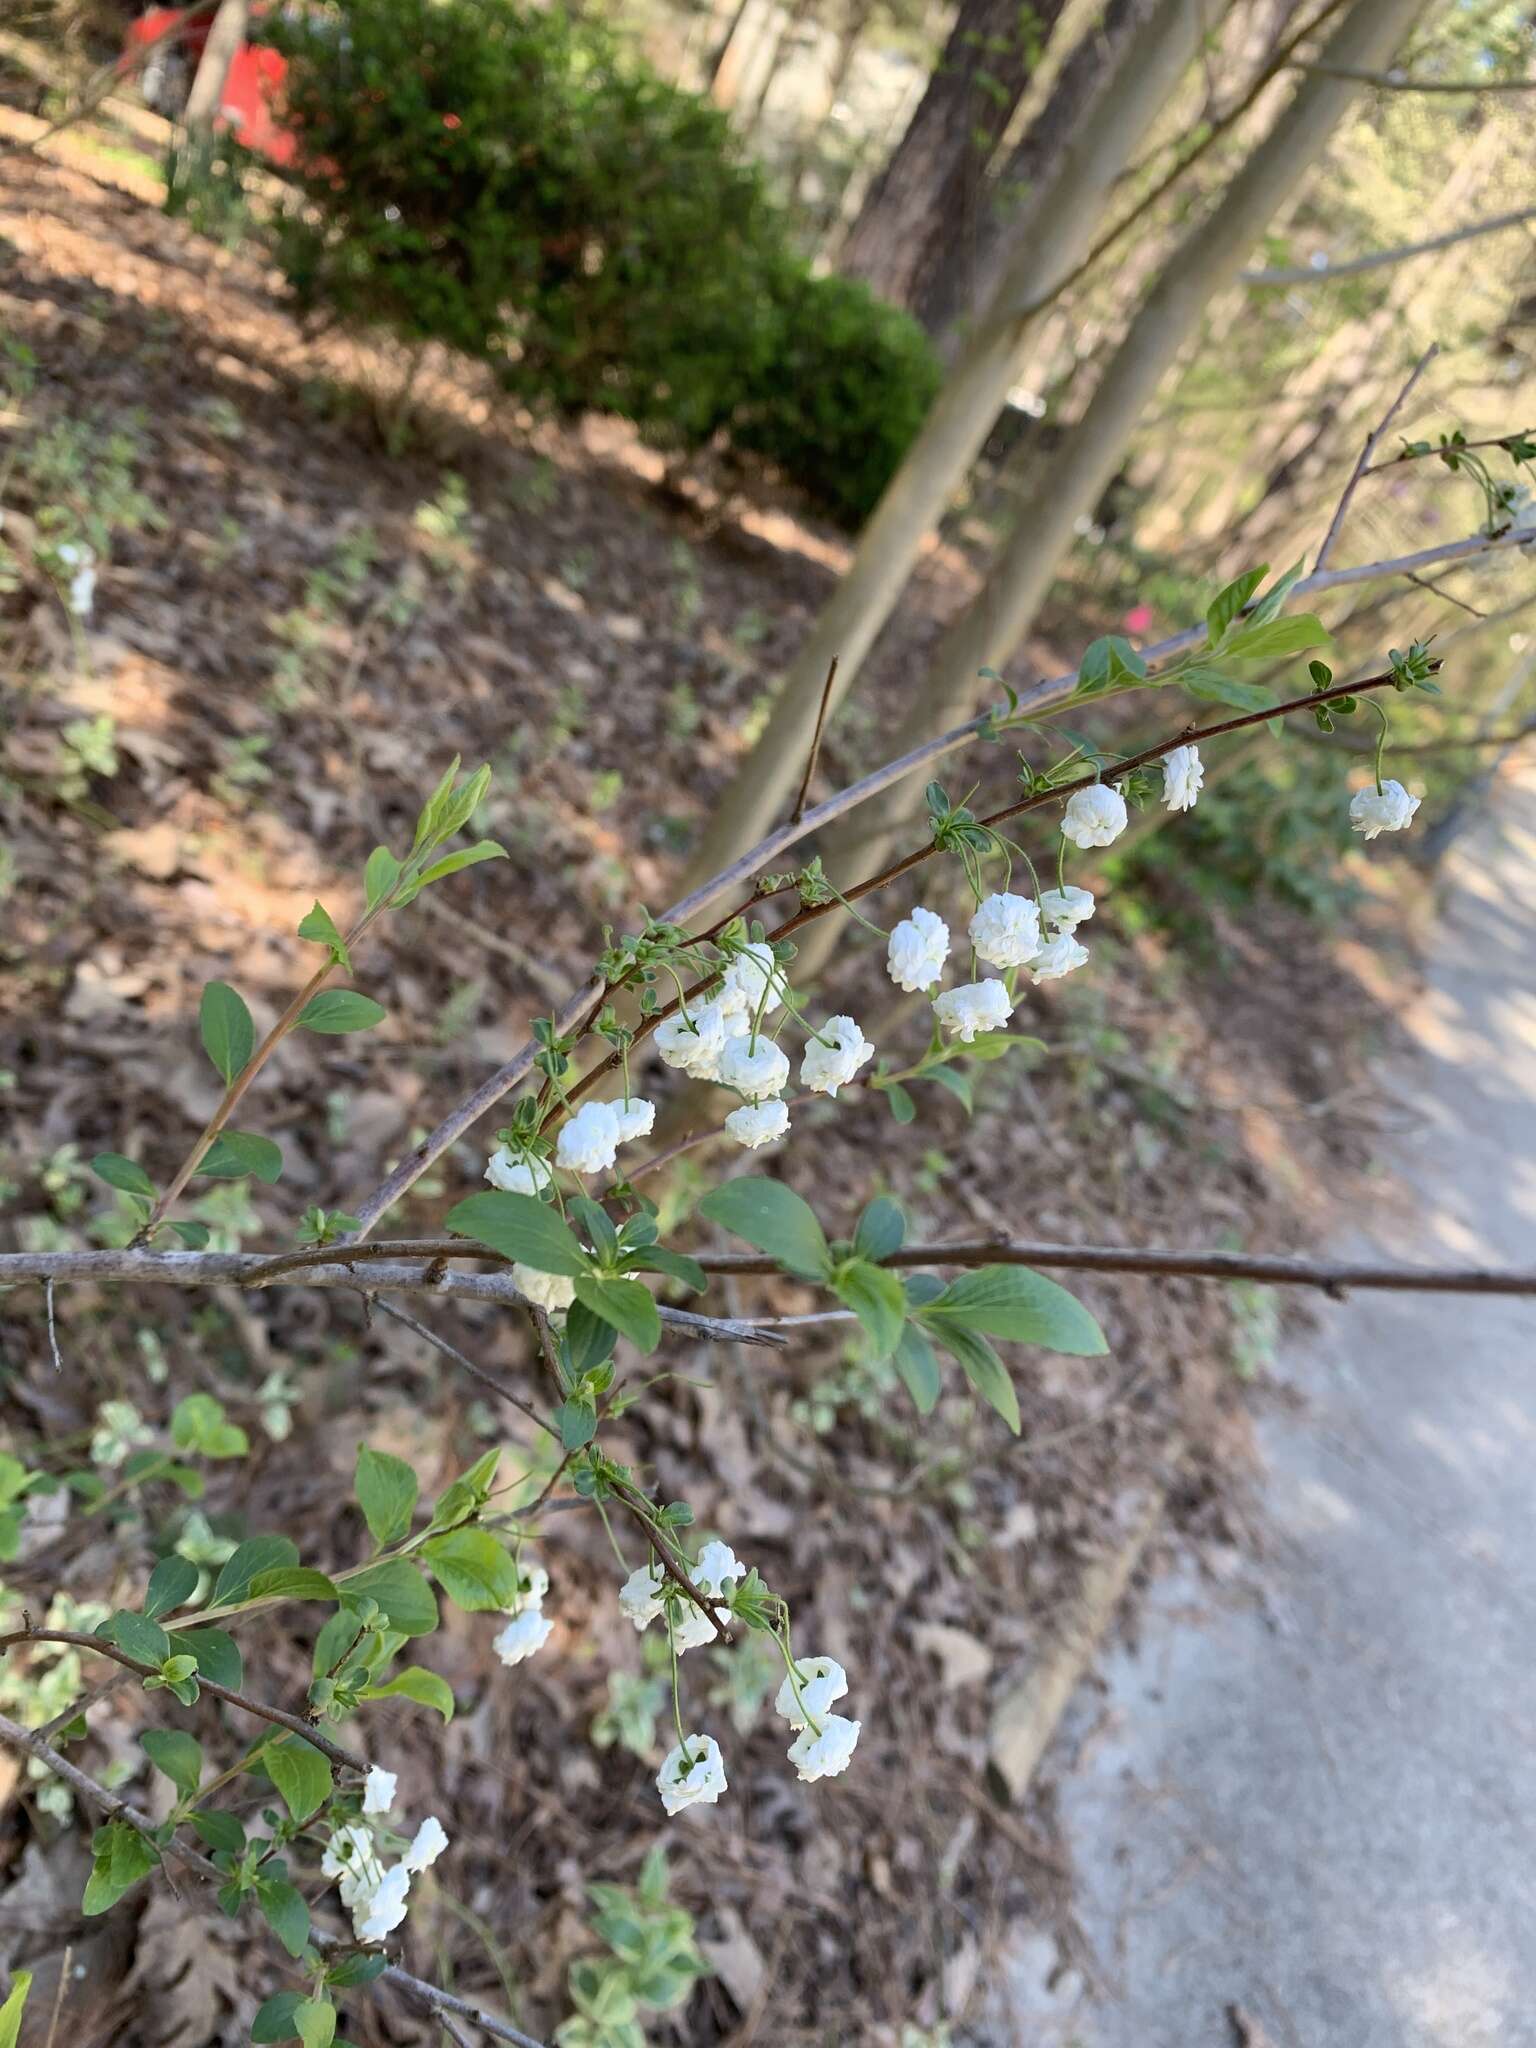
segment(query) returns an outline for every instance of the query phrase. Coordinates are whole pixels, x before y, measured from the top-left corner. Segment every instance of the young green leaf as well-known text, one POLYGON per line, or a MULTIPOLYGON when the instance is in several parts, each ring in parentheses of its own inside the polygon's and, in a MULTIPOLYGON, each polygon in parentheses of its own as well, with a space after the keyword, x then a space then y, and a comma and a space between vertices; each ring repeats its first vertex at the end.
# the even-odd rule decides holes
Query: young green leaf
POLYGON ((551 1207, 528 1195, 490 1190, 467 1198, 449 1211, 445 1220, 448 1230, 482 1243, 506 1257, 541 1271, 574 1278, 590 1271, 591 1261, 567 1225, 551 1207))
POLYGON ((94 1916, 110 1909, 140 1879, 158 1866, 160 1859, 157 1850, 138 1830, 121 1821, 110 1821, 92 1837, 92 1867, 81 1903, 81 1912, 87 1916, 94 1916))
POLYGON ((211 1061, 226 1083, 232 1082, 248 1063, 254 1050, 255 1038, 254 1024, 246 1004, 234 988, 222 981, 212 981, 203 989, 199 1015, 202 1043, 211 1061))
POLYGON ((140 1614, 127 1610, 117 1610, 95 1632, 141 1662, 159 1667, 172 1653, 172 1643, 166 1632, 153 1621, 140 1614))
POLYGON ((155 1621, 184 1603, 196 1590, 199 1579, 198 1569, 181 1556, 173 1555, 160 1560, 150 1575, 142 1610, 147 1619, 155 1621))
POLYGON ((838 1297, 858 1318, 871 1343, 875 1360, 889 1357, 899 1342, 906 1314, 906 1299, 900 1280, 894 1273, 861 1259, 855 1259, 840 1267, 830 1283, 838 1297))
POLYGON ((344 938, 328 912, 317 900, 308 914, 300 922, 296 930, 300 937, 327 947, 335 964, 347 972, 351 971, 350 956, 344 938))
POLYGON ((1276 659, 1332 643, 1328 631, 1314 615, 1304 613, 1243 626, 1229 637, 1222 651, 1226 658, 1247 661, 1276 659))
POLYGON ((189 1734, 178 1729, 149 1729, 140 1736, 141 1746, 153 1766, 169 1779, 186 1798, 193 1798, 199 1789, 203 1760, 200 1744, 189 1734))
POLYGON ((929 1326, 933 1335, 955 1358, 973 1387, 1002 1417, 1014 1434, 1020 1433, 1021 1421, 1016 1392, 1005 1367, 986 1337, 960 1323, 952 1321, 936 1321, 929 1326))
POLYGON ((26 1970, 17 1970, 12 1977, 10 1990, 0 2009, 0 2048, 18 2048, 20 2029, 34 1974, 26 1970))
POLYGON ((299 2039, 298 2030, 294 2017, 296 2010, 305 2001, 303 1993, 293 1990, 281 1990, 266 1999, 256 2013, 251 2026, 252 2044, 273 2044, 299 2039))
POLYGON ((432 1633, 438 1625, 438 1609, 432 1588, 419 1569, 405 1559, 392 1559, 369 1567, 346 1580, 341 1589, 344 1604, 350 1605, 362 1598, 372 1598, 387 1617, 391 1628, 408 1637, 432 1633))
POLYGON ((868 1205, 859 1218, 853 1241, 853 1250, 858 1257, 879 1263, 901 1248, 905 1233, 905 1219, 899 1204, 887 1196, 878 1196, 868 1205))
POLYGON ((292 1818, 299 1823, 306 1821, 329 1797, 332 1786, 332 1770, 329 1760, 311 1744, 295 1736, 289 1736, 261 1751, 261 1765, 282 1798, 292 1818))
POLYGON ((1221 643, 1231 623, 1239 617, 1268 572, 1267 564, 1246 572, 1223 588, 1208 608, 1206 614, 1208 640, 1212 649, 1221 643))
POLYGON ((914 1121, 916 1114, 916 1105, 908 1089, 900 1083, 885 1084, 883 1089, 888 1105, 895 1120, 899 1125, 909 1125, 914 1121))
POLYGON ((903 1327, 899 1341, 892 1356, 895 1368, 920 1414, 926 1416, 933 1410, 942 1389, 942 1377, 937 1358, 930 1343, 916 1324, 908 1323, 903 1327))
POLYGON ((400 878, 401 864, 386 847, 378 846, 369 856, 364 872, 365 894, 367 906, 371 911, 390 896, 400 878))
POLYGON ((402 906, 411 901, 424 888, 452 874, 476 864, 498 858, 507 858, 506 849, 494 841, 481 840, 466 848, 459 849, 430 866, 401 894, 399 901, 402 906))
POLYGON ((251 1581, 260 1573, 282 1566, 297 1564, 299 1552, 292 1539, 284 1535, 266 1534, 250 1538, 238 1546, 223 1566, 213 1589, 212 1604, 217 1608, 249 1599, 251 1581))
POLYGON ((93 1172, 107 1184, 131 1195, 153 1202, 156 1190, 153 1183, 143 1168, 123 1155, 107 1152, 94 1156, 91 1163, 93 1172))
POLYGON ((228 1422, 223 1404, 204 1391, 186 1395, 173 1412, 171 1424, 172 1440, 179 1448, 192 1450, 212 1461, 244 1456, 249 1451, 249 1441, 244 1429, 228 1422))
POLYGON ((241 1690, 243 1675, 243 1662, 239 1648, 232 1636, 219 1628, 179 1630, 174 1639, 177 1647, 195 1657, 199 1673, 211 1682, 232 1690, 241 1690))
POLYGON ((613 1222, 601 1205, 585 1196, 576 1196, 568 1202, 567 1209, 575 1224, 589 1240, 598 1263, 606 1268, 615 1264, 619 1255, 619 1237, 613 1222))
POLYGON ((387 1013, 380 1004, 355 990, 332 989, 322 991, 312 998, 298 1017, 296 1027, 325 1035, 340 1035, 371 1029, 382 1021, 387 1013))
POLYGON ((950 1283, 923 1311, 926 1320, 952 1320, 995 1336, 1073 1355, 1100 1355, 1108 1349, 1102 1330, 1086 1308, 1065 1288, 1026 1267, 996 1266, 965 1273, 950 1283))
POLYGON ((657 1245, 643 1248, 627 1255, 627 1264, 630 1270, 654 1271, 664 1275, 694 1292, 703 1292, 707 1285, 707 1276, 702 1266, 692 1258, 657 1245))
POLYGON ((1278 615, 1295 584, 1300 580, 1304 569, 1304 562, 1298 559, 1247 612, 1247 624, 1252 625, 1266 624, 1278 615))
POLYGON ((168 1226, 180 1240, 184 1247, 190 1250, 203 1250, 209 1244, 211 1233, 208 1226, 199 1222, 173 1221, 168 1226))
POLYGON ((204 1843, 213 1850, 237 1856, 243 1854, 246 1839, 244 1827, 234 1815, 224 1811, 196 1810, 188 1816, 189 1823, 204 1843))
POLYGON ((445 1722, 452 1720, 455 1710, 455 1701, 451 1688, 439 1674, 413 1665, 397 1673, 385 1683, 363 1688, 359 1697, 369 1700, 396 1697, 404 1698, 437 1711, 445 1722))
POLYGON ((468 1612, 493 1612, 510 1608, 517 1598, 519 1579, 509 1550, 485 1529, 462 1527, 427 1541, 420 1553, 447 1595, 458 1606, 468 1612))
POLYGON ((287 1879, 258 1877, 255 1888, 259 1908, 278 1940, 291 1957, 296 1959, 303 1955, 308 1942, 310 1921, 309 1908, 301 1892, 287 1879))
POLYGON ((578 1300, 568 1309, 563 1337, 565 1357, 571 1374, 577 1378, 605 1363, 613 1353, 618 1333, 612 1324, 597 1316, 578 1300))
POLYGON ((1188 693, 1205 701, 1224 703, 1242 710, 1265 710, 1274 702, 1272 692, 1260 684, 1245 682, 1206 665, 1197 665, 1179 672, 1177 680, 1188 693))
POLYGON ((944 1088, 959 1101, 968 1116, 974 1111, 974 1094, 970 1078, 952 1065, 941 1063, 927 1069, 922 1078, 938 1084, 944 1088))
POLYGON ((313 1568, 298 1565, 294 1566, 279 1566, 257 1573, 250 1583, 249 1597, 253 1599, 310 1600, 334 1601, 340 1598, 340 1589, 327 1575, 313 1568))
POLYGON ((225 1129, 213 1142, 196 1171, 205 1176, 218 1179, 235 1179, 252 1176, 267 1184, 275 1184, 282 1174, 282 1154, 276 1143, 262 1136, 225 1129))
POLYGON ((780 1182, 757 1176, 740 1176, 715 1189, 698 1203, 698 1213, 769 1255, 789 1271, 809 1278, 824 1279, 830 1268, 830 1256, 824 1232, 813 1211, 802 1198, 780 1182))
POLYGON ((356 1495, 376 1546, 383 1547, 398 1541, 408 1533, 420 1485, 414 1469, 403 1459, 359 1445, 354 1483, 356 1495))
POLYGON ((595 1404, 589 1395, 570 1396, 555 1409, 553 1417, 563 1449, 570 1452, 584 1448, 596 1434, 597 1420, 595 1404))
POLYGON ((301 2001, 293 2010, 293 2023, 303 2048, 331 2048, 335 2039, 337 2023, 336 2008, 326 1999, 308 1998, 301 2001))
POLYGON ((619 1333, 645 1352, 653 1351, 660 1342, 661 1322, 654 1299, 644 1284, 633 1280, 587 1274, 576 1278, 577 1299, 592 1313, 613 1326, 619 1333))

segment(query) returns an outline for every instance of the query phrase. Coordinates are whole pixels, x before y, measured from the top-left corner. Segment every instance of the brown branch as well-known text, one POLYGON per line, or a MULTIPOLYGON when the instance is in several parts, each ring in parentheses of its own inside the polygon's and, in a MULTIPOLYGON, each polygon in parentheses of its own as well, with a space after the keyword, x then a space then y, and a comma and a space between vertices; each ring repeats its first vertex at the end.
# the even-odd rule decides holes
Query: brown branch
POLYGON ((684 1569, 684 1563, 654 1526, 648 1504, 638 1492, 627 1489, 621 1483, 610 1481, 616 1500, 644 1531, 666 1575, 679 1587, 690 1602, 701 1609, 709 1620, 720 1642, 728 1647, 734 1640, 729 1630, 719 1621, 712 1603, 706 1599, 684 1569))
POLYGON ((1317 570, 1324 569, 1359 485, 1369 469, 1374 455, 1391 424, 1430 364, 1439 353, 1439 344, 1430 345, 1411 372, 1394 400, 1368 438, 1339 500, 1314 565, 1317 570))
MULTIPOLYGON (((1501 435, 1484 437, 1452 443, 1440 443, 1424 448, 1408 447, 1371 465, 1364 473, 1374 474, 1397 467, 1407 462, 1474 451, 1490 447, 1505 448, 1510 440, 1536 438, 1536 426, 1501 435)), ((1421 583, 1424 579, 1410 575, 1408 580, 1421 583)), ((1536 208, 1532 208, 1531 215, 1536 218, 1536 208)))
POLYGON ((1448 81, 1416 79, 1397 72, 1383 72, 1316 61, 1295 60, 1289 68, 1370 85, 1380 90, 1428 94, 1474 94, 1536 91, 1536 79, 1515 79, 1448 81))
POLYGON ((811 785, 818 762, 831 695, 839 665, 838 656, 833 656, 830 662, 822 693, 802 785, 792 813, 792 821, 798 823, 804 814, 811 785))
MULTIPOLYGON (((297 1735, 321 1751, 336 1765, 366 1777, 369 1767, 365 1760, 330 1740, 302 1718, 215 1682, 198 1672, 197 1681, 201 1689, 228 1704, 297 1735)), ((143 1677, 157 1677, 158 1667, 137 1659, 101 1637, 81 1632, 27 1626, 0 1636, 0 1654, 27 1643, 60 1643, 80 1648, 110 1660, 143 1677)))

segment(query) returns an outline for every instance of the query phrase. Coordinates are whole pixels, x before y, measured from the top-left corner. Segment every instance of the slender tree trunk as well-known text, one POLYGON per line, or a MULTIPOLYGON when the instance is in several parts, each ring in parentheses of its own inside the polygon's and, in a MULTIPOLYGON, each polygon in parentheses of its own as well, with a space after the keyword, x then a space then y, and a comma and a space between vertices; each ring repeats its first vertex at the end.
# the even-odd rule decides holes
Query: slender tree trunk
POLYGON ((741 64, 741 35, 754 0, 738 0, 724 34, 707 63, 703 89, 722 109, 733 105, 738 87, 741 64))
POLYGON ((226 80, 235 54, 246 35, 249 13, 249 0, 221 0, 189 94, 183 121, 189 134, 209 134, 221 108, 226 80))
POLYGON ((959 15, 918 109, 889 164, 873 184, 843 251, 842 267, 894 302, 911 306, 914 288, 943 238, 975 226, 992 152, 1003 135, 1065 0, 961 0, 959 15))
MULTIPOLYGON (((1230 183, 1217 211, 1193 228, 1164 266, 1099 382, 1086 410, 1052 456, 1046 487, 1033 490, 978 596, 942 637, 925 686, 891 746, 898 753, 963 717, 974 696, 978 670, 1005 664, 1030 626, 1072 540, 1077 519, 1092 509, 1122 460, 1137 423, 1193 331, 1211 295, 1229 283, 1295 182, 1310 169, 1361 86, 1349 79, 1318 71, 1305 73, 1291 102, 1230 183)), ((1327 65, 1372 70, 1385 68, 1424 0, 1357 0, 1326 48, 1327 65)), ((833 833, 823 851, 829 874, 845 881, 833 833)), ((874 867, 883 859, 887 840, 861 850, 861 864, 874 867)), ((893 839, 911 813, 907 803, 896 801, 891 822, 893 839)), ((813 971, 817 957, 809 943, 802 948, 801 972, 813 971)))
POLYGON ((1085 256, 1112 189, 1188 64, 1207 21, 1203 0, 1159 0, 1156 11, 1108 81, 1090 120, 1083 123, 1040 199, 1037 230, 1017 251, 992 301, 865 530, 850 568, 815 624, 784 680, 767 727, 718 806, 693 864, 696 879, 717 871, 764 834, 800 776, 831 658, 839 659, 833 703, 844 695, 897 602, 914 564, 958 482, 971 467, 1004 402, 1038 320, 1024 313, 1085 256))

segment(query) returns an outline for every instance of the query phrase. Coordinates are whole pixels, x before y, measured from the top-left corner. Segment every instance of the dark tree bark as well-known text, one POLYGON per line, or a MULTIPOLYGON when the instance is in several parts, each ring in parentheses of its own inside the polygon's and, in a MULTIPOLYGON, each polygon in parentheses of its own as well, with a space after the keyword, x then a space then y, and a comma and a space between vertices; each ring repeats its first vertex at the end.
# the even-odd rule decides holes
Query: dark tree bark
POLYGON ((912 306, 947 239, 971 233, 983 207, 990 161, 1061 13, 1065 0, 961 0, 959 15, 918 109, 888 165, 874 182, 842 253, 841 267, 896 303, 912 306))

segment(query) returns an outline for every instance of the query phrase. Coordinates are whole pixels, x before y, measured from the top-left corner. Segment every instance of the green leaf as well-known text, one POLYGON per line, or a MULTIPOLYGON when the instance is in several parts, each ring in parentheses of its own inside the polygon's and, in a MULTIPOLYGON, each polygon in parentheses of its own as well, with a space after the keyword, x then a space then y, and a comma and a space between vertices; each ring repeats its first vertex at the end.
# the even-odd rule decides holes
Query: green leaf
POLYGON ((252 2044, 270 2044, 298 2039, 298 2030, 294 2017, 297 2007, 305 2001, 302 1993, 292 1990, 282 1990, 268 1997, 257 2011, 251 2026, 252 2044))
POLYGON ((832 1281, 833 1290, 841 1301, 855 1313, 871 1342, 875 1359, 883 1359, 891 1354, 899 1341, 906 1315, 906 1297, 897 1274, 858 1258, 838 1270, 832 1281))
POLYGON ((342 1988, 364 1985, 373 1981, 388 1967, 387 1957, 376 1954, 354 1954, 343 1958, 326 1972, 326 1981, 329 1985, 342 1988))
POLYGON ((1244 626, 1229 638, 1222 651, 1227 658, 1246 661, 1275 659, 1303 652, 1313 647, 1330 645, 1332 639, 1327 630, 1314 615, 1304 613, 1244 626))
POLYGON ((1188 693, 1205 701, 1224 703, 1243 710, 1264 710, 1274 702, 1272 693, 1262 685, 1242 681, 1211 668, 1196 666, 1179 673, 1176 679, 1188 693))
POLYGON ((1068 1290, 1028 1268, 996 1265, 958 1276, 923 1312, 926 1318, 944 1317, 999 1337, 1073 1355, 1102 1355, 1108 1347, 1100 1327, 1085 1307, 1068 1290))
POLYGON ((153 1766, 171 1781, 186 1798, 196 1795, 200 1783, 203 1760, 200 1744, 189 1734, 178 1729, 150 1729, 141 1734, 140 1744, 153 1766))
POLYGON ((308 1742, 291 1735, 261 1751, 261 1764, 296 1822, 303 1823, 331 1796, 332 1770, 329 1760, 308 1742))
POLYGON ((298 1549, 292 1539, 284 1535, 266 1534, 250 1538, 240 1544, 223 1566, 213 1589, 212 1604, 219 1607, 243 1601, 250 1597, 250 1583, 260 1573, 298 1563, 298 1549))
POLYGON ((215 980, 207 984, 202 993, 199 1016, 202 1043, 211 1061, 226 1083, 232 1082, 248 1063, 254 1050, 255 1036, 254 1024, 245 1002, 230 984, 215 980))
POLYGON ((1085 651, 1080 665, 1075 695, 1079 697, 1096 696, 1147 679, 1146 661, 1123 636, 1109 635, 1094 641, 1085 651))
POLYGON ((405 1461, 390 1454, 377 1452, 366 1445, 359 1445, 354 1484, 356 1495, 375 1544, 381 1547, 398 1541, 408 1533, 419 1491, 419 1482, 413 1468, 405 1461))
POLYGON ((169 1636, 158 1624, 142 1615, 128 1610, 117 1610, 95 1632, 141 1662, 153 1665, 157 1669, 172 1655, 172 1644, 169 1636))
POLYGON ((171 1426, 172 1440, 179 1448, 192 1450, 213 1460, 244 1456, 249 1451, 249 1440, 244 1430, 228 1422, 223 1404, 204 1391, 185 1396, 173 1412, 171 1426))
POLYGON ((556 1409, 553 1417, 563 1449, 569 1452, 583 1448, 596 1434, 597 1420, 595 1404, 589 1396, 573 1396, 562 1402, 556 1409))
POLYGON ((400 1697, 436 1710, 446 1722, 451 1721, 455 1711, 454 1695, 448 1683, 437 1673, 413 1665, 397 1673, 384 1684, 364 1688, 360 1696, 365 1699, 400 1697))
POLYGON ((253 1134, 226 1130, 215 1139, 196 1171, 205 1176, 218 1179, 235 1179, 252 1176, 267 1184, 273 1184, 281 1177, 283 1161, 280 1149, 272 1140, 253 1134))
POLYGON ((896 1082, 885 1086, 883 1090, 894 1119, 901 1125, 910 1125, 916 1117, 916 1106, 912 1096, 906 1087, 896 1082))
POLYGON ((578 1300, 568 1310, 563 1334, 570 1370, 575 1377, 579 1377, 605 1363, 612 1354, 617 1338, 617 1331, 612 1324, 597 1316, 578 1300))
POLYGON ((496 1612, 512 1607, 518 1594, 518 1574, 508 1549, 486 1530, 464 1526, 428 1540, 420 1553, 450 1600, 466 1612, 496 1612))
POLYGON ((258 1906, 278 1940, 292 1958, 301 1957, 308 1943, 310 1922, 309 1908, 303 1896, 293 1884, 284 1878, 258 1878, 255 1887, 258 1906))
POLYGON ((216 1851, 238 1856, 243 1853, 246 1840, 244 1827, 235 1815, 226 1812, 201 1809, 188 1815, 189 1823, 205 1845, 216 1851))
POLYGON ((169 1227, 187 1249, 198 1250, 206 1248, 210 1240, 211 1233, 208 1226, 200 1222, 170 1222, 169 1227))
POLYGON ((655 1301, 643 1283, 628 1279, 582 1274, 575 1281, 577 1297, 591 1312, 610 1324, 643 1351, 653 1351, 660 1342, 661 1324, 655 1301))
POLYGON ((1004 1057, 1015 1047, 1026 1048, 1042 1053, 1046 1050, 1044 1041, 1030 1034, 1005 1032, 981 1032, 963 1048, 963 1057, 968 1060, 989 1063, 1004 1057))
POLYGON ((240 1650, 233 1637, 225 1631, 214 1628, 177 1631, 175 1638, 177 1646, 195 1656, 199 1673, 210 1682, 231 1690, 241 1690, 243 1675, 243 1663, 240 1650))
POLYGON ((695 1259, 660 1246, 649 1246, 629 1254, 627 1263, 631 1269, 658 1272, 694 1292, 703 1292, 707 1285, 707 1276, 703 1268, 695 1259))
POLYGON ((1005 1367, 986 1337, 959 1322, 935 1322, 929 1326, 937 1340, 955 1357, 973 1388, 1000 1414, 1014 1434, 1019 1434, 1021 1423, 1016 1392, 1005 1367))
POLYGON ((600 1266, 608 1269, 617 1263, 619 1252, 618 1233, 611 1219, 601 1205, 585 1196, 576 1196, 567 1203, 567 1212, 576 1226, 590 1240, 595 1258, 600 1266))
POLYGON ((325 1035, 341 1035, 373 1028, 384 1019, 386 1012, 380 1004, 355 990, 333 989, 320 991, 306 1006, 297 1019, 296 1027, 325 1035))
POLYGON ((501 1191, 488 1191, 471 1196, 450 1210, 445 1220, 448 1230, 483 1244, 507 1258, 545 1272, 573 1278, 588 1272, 592 1263, 572 1232, 555 1210, 531 1196, 501 1191))
POLYGON ((120 1821, 111 1821, 92 1837, 92 1867, 81 1903, 81 1911, 88 1917, 108 1911, 138 1881, 158 1866, 160 1859, 155 1847, 136 1829, 120 1821))
POLYGON ((468 847, 459 849, 432 865, 418 878, 401 902, 409 902, 422 889, 439 880, 473 865, 498 858, 507 858, 506 849, 494 841, 481 840, 468 847))
POLYGON ((300 2001, 293 2011, 293 2025, 304 2048, 331 2048, 335 2038, 337 2023, 336 2008, 326 1999, 308 1998, 300 2001))
POLYGON ((155 1187, 144 1169, 135 1162, 119 1154, 105 1152, 94 1156, 91 1163, 93 1172, 106 1183, 124 1192, 152 1202, 155 1196, 155 1187))
POLYGON ((13 1977, 10 1992, 0 2008, 0 2048, 16 2048, 19 2041, 21 2023, 33 1977, 31 1971, 17 1970, 13 1977))
POLYGON ((334 1601, 340 1598, 340 1589, 331 1578, 314 1568, 300 1566, 279 1566, 257 1573, 251 1582, 249 1596, 253 1599, 289 1599, 334 1601))
POLYGON ((866 1207, 859 1219, 853 1241, 855 1255, 878 1264, 901 1248, 905 1233, 905 1218, 899 1204, 887 1196, 878 1196, 866 1207))
POLYGON ((367 908, 372 910, 392 893, 401 873, 401 864, 386 847, 379 846, 369 855, 364 872, 365 893, 367 908))
POLYGON ((971 1079, 951 1065, 941 1063, 926 1070, 922 1078, 937 1083, 953 1095, 961 1104, 968 1115, 972 1113, 974 1105, 974 1097, 971 1079))
POLYGON ((1304 563, 1299 560, 1281 576, 1247 614, 1247 624, 1252 625, 1266 624, 1278 615, 1291 591, 1303 574, 1304 563))
POLYGON ((800 1196, 778 1181, 756 1176, 740 1176, 711 1191, 698 1203, 698 1213, 764 1252, 789 1271, 810 1278, 825 1279, 831 1264, 825 1233, 811 1208, 800 1196))
POLYGON ((151 1572, 142 1611, 147 1619, 154 1621, 184 1603, 196 1590, 200 1576, 197 1568, 185 1559, 174 1555, 161 1560, 151 1572))
POLYGON ((405 1636, 429 1634, 438 1626, 438 1608, 432 1588, 420 1570, 405 1559, 393 1559, 369 1567, 346 1580, 341 1588, 343 1601, 348 1605, 363 1597, 373 1598, 387 1617, 392 1628, 405 1636))
POLYGON ((932 1412, 942 1389, 942 1377, 937 1358, 926 1336, 912 1323, 903 1326, 900 1339, 892 1356, 895 1368, 920 1414, 925 1416, 932 1412))
POLYGON ((328 912, 317 900, 308 914, 300 921, 297 930, 299 936, 327 947, 335 964, 347 972, 351 971, 350 957, 344 938, 328 912))
POLYGON ((1209 644, 1213 648, 1221 642, 1229 626, 1239 617, 1268 572, 1268 565, 1262 565, 1245 573, 1223 588, 1207 609, 1206 620, 1209 644))

